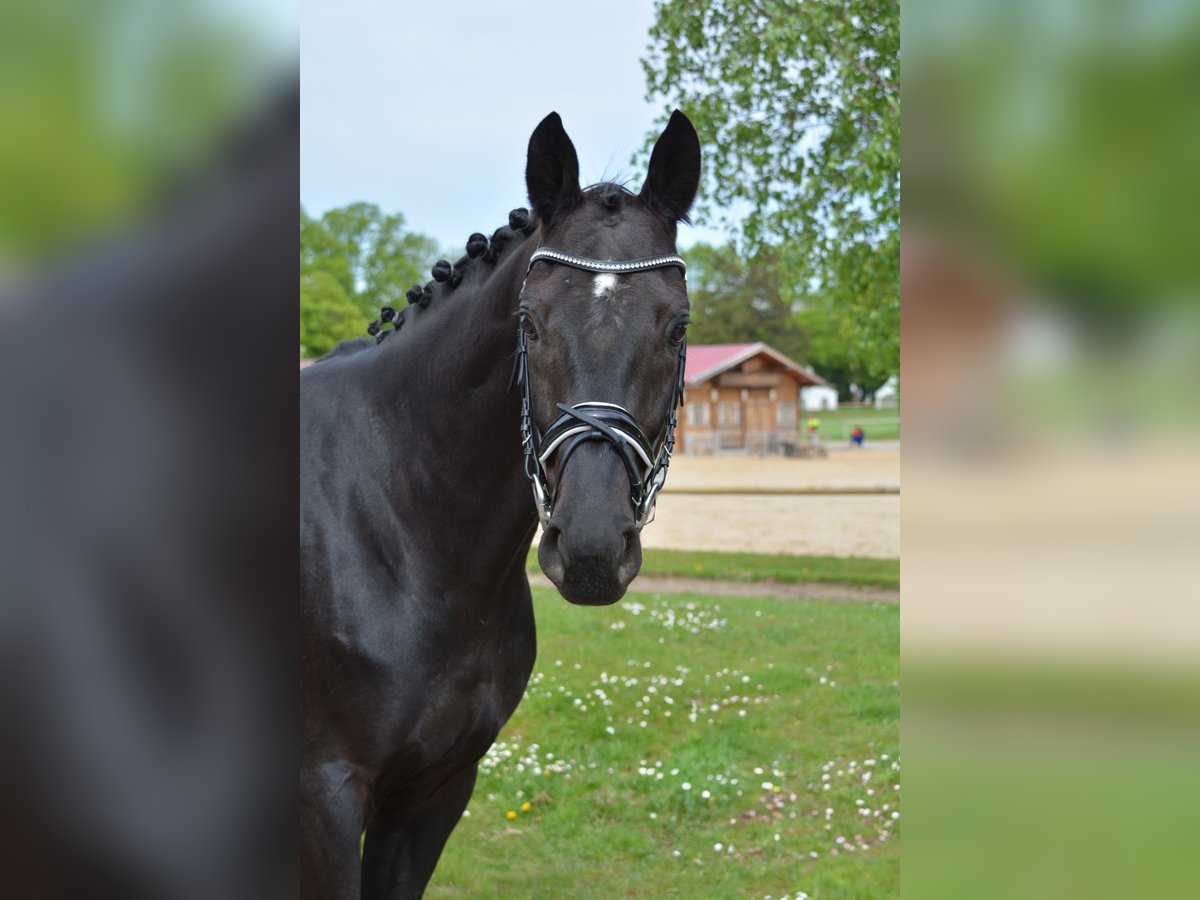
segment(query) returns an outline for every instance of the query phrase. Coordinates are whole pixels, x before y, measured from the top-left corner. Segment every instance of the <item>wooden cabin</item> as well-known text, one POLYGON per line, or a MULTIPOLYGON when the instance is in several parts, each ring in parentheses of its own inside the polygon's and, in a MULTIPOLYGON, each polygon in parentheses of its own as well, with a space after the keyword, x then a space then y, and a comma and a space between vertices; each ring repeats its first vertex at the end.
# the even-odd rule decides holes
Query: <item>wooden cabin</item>
POLYGON ((687 454, 708 454, 739 453, 761 455, 789 452, 801 443, 800 426, 800 388, 827 383, 809 368, 803 367, 761 342, 740 344, 688 346, 685 374, 685 405, 680 412, 676 435, 676 452, 687 454))

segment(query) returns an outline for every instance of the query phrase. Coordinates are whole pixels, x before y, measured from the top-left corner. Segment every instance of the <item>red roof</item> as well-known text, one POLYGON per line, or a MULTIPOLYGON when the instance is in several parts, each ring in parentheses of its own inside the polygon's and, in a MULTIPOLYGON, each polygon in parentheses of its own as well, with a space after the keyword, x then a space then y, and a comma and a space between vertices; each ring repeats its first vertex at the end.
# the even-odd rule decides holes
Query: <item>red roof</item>
POLYGON ((754 343, 743 343, 739 344, 688 345, 685 373, 685 383, 692 384, 698 375, 713 369, 721 370, 727 361, 738 358, 750 348, 754 347, 754 343))
POLYGON ((707 380, 761 353, 765 354, 778 363, 799 375, 804 385, 822 385, 827 384, 812 369, 801 366, 762 342, 749 343, 704 345, 688 345, 684 382, 690 387, 707 380))

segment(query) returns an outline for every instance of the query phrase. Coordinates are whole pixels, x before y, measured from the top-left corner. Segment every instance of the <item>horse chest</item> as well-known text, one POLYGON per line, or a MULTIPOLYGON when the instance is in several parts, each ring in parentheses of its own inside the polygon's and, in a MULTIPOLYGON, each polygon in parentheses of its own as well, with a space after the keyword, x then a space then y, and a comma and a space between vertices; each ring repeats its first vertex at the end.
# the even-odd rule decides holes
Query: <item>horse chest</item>
POLYGON ((393 777, 400 774, 396 769, 401 768, 415 778, 427 773, 459 768, 475 763, 488 749, 521 700, 536 655, 531 615, 527 623, 523 618, 460 635, 455 640, 422 640, 423 647, 439 647, 438 654, 424 658, 422 665, 413 667, 413 659, 403 660, 404 678, 393 683, 405 694, 391 724, 393 754, 388 758, 393 777))
POLYGON ((485 752, 520 701, 525 679, 514 673, 502 678, 499 673, 480 674, 466 679, 453 679, 448 683, 431 685, 429 695, 413 733, 425 749, 431 751, 434 760, 444 759, 457 762, 460 757, 477 759, 485 752))

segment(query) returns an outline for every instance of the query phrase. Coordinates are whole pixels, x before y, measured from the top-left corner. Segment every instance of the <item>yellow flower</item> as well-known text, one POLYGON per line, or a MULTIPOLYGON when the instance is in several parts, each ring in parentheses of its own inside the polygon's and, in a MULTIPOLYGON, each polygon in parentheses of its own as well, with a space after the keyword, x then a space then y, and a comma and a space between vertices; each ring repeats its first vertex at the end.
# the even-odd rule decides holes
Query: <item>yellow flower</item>
POLYGON ((521 812, 528 812, 531 808, 531 803, 527 801, 522 804, 520 808, 521 812))
POLYGON ((513 820, 517 818, 517 813, 512 810, 508 810, 505 815, 507 820, 513 820))

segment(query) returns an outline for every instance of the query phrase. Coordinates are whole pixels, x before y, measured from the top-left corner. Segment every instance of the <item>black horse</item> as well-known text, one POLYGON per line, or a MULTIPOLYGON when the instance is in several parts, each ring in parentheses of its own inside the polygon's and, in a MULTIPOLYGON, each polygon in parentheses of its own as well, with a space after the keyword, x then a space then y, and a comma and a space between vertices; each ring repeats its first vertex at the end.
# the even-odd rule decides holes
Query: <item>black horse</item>
POLYGON ((545 526, 539 554, 543 569, 570 602, 604 605, 618 601, 642 564, 639 534, 665 472, 680 392, 688 302, 681 260, 675 255, 676 223, 685 219, 700 180, 700 147, 692 123, 677 111, 653 149, 647 179, 638 195, 610 182, 581 190, 576 153, 556 113, 540 122, 529 143, 526 179, 533 215, 518 209, 490 239, 473 234, 462 261, 434 265, 434 283, 409 290, 410 306, 371 325, 380 345, 327 359, 301 373, 302 877, 307 898, 420 897, 473 789, 478 763, 520 701, 535 660, 535 624, 524 564, 540 515, 545 526))

